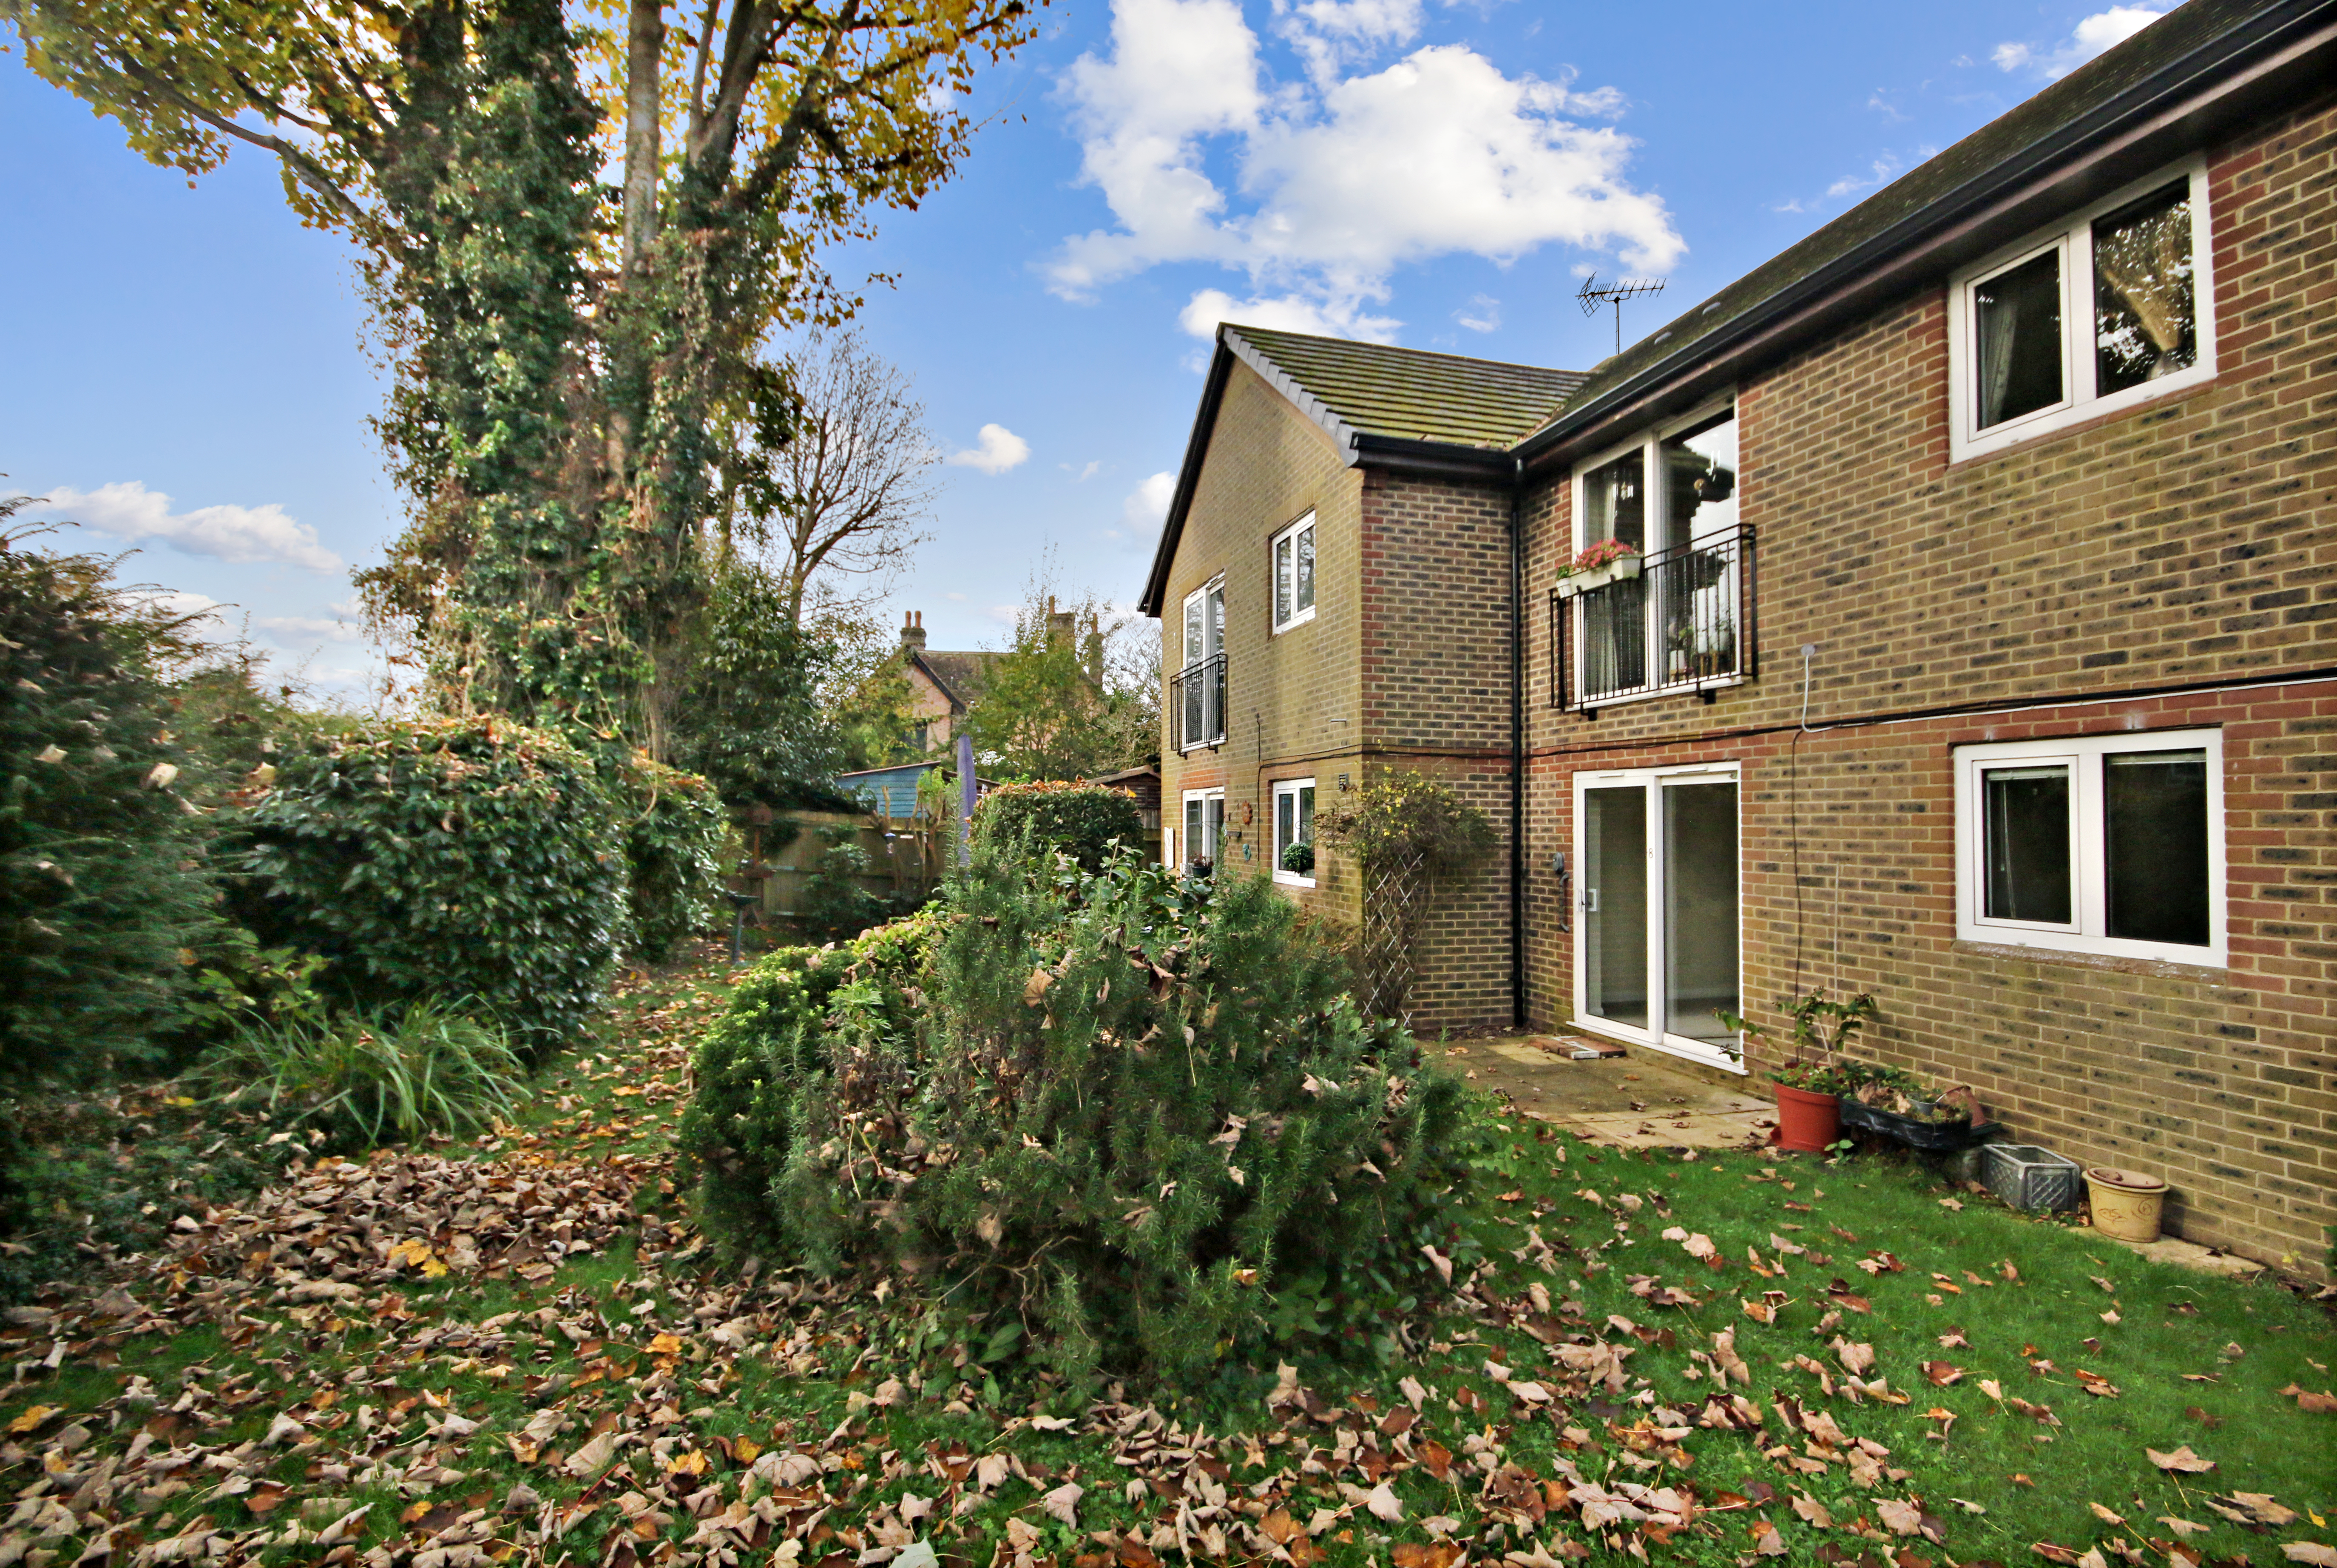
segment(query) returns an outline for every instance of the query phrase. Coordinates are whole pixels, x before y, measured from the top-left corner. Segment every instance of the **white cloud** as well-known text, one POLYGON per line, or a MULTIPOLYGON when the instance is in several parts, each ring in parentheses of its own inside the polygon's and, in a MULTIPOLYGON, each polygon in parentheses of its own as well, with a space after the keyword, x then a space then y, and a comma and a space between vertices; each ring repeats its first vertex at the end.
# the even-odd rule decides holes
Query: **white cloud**
POLYGON ((253 620, 256 626, 284 639, 353 643, 362 640, 362 633, 358 626, 345 619, 294 616, 260 616, 253 620))
POLYGON ((1101 460, 1091 460, 1077 469, 1068 463, 1057 465, 1062 471, 1073 475, 1075 483, 1080 483, 1095 475, 1102 467, 1101 460))
POLYGON ((288 516, 277 503, 253 507, 220 504, 174 514, 168 494, 148 490, 141 481, 109 483, 87 493, 67 485, 52 489, 36 514, 65 518, 126 541, 161 540, 186 552, 239 564, 280 563, 322 573, 338 573, 345 565, 340 557, 319 544, 316 530, 288 516))
POLYGON ((1011 470, 1029 458, 1031 449, 1028 442, 1003 426, 993 423, 983 425, 978 434, 978 444, 975 447, 953 453, 946 460, 950 465, 968 466, 993 475, 1011 470))
POLYGON ((1885 183, 1897 175, 1902 166, 1895 155, 1887 153, 1871 163, 1871 173, 1862 176, 1846 176, 1835 181, 1827 188, 1826 194, 1829 198, 1838 198, 1885 183))
POLYGON ((1311 299, 1296 295, 1252 298, 1238 302, 1222 289, 1209 289, 1198 291, 1178 314, 1179 325, 1188 333, 1203 339, 1212 338, 1218 324, 1227 320, 1264 328, 1354 338, 1375 342, 1393 342, 1401 322, 1393 318, 1364 314, 1358 300, 1311 299))
POLYGON ((1163 471, 1150 475, 1125 498, 1123 505, 1123 520, 1131 530, 1157 532, 1165 522, 1175 491, 1176 476, 1172 472, 1163 471))
MULTIPOLYGON (((1276 28, 1298 47, 1309 82, 1274 88, 1261 71, 1258 39, 1233 0, 1115 0, 1112 54, 1082 55, 1063 81, 1083 144, 1082 181, 1100 190, 1118 224, 1068 239, 1046 268, 1051 288, 1065 298, 1088 299, 1102 285, 1162 263, 1210 261, 1247 273, 1252 294, 1238 310, 1276 310, 1279 323, 1364 337, 1386 337, 1399 324, 1365 309, 1388 298, 1390 276, 1400 267, 1450 253, 1475 254, 1505 264, 1548 242, 1614 253, 1635 272, 1666 272, 1686 250, 1660 199, 1632 189, 1624 175, 1634 142, 1612 128, 1580 123, 1621 111, 1614 91, 1575 92, 1570 79, 1511 78, 1462 45, 1425 46, 1371 74, 1341 75, 1347 64, 1413 39, 1420 24, 1418 0, 1283 0, 1276 28), (1212 154, 1228 156, 1237 172, 1227 189, 1208 170, 1212 154)), ((1207 333, 1232 297, 1206 289, 1180 314, 1186 330, 1207 333)))
POLYGON ((2056 80, 2135 34, 2165 14, 2141 5, 2118 5, 2084 17, 2076 25, 2069 38, 2058 47, 2045 51, 2028 42, 2009 41, 1998 44, 1990 56, 2003 72, 2033 71, 2056 80))
POLYGON ((1501 324, 1500 301, 1480 292, 1472 296, 1470 305, 1453 313, 1455 318, 1461 326, 1476 332, 1488 333, 1497 329, 1501 324))

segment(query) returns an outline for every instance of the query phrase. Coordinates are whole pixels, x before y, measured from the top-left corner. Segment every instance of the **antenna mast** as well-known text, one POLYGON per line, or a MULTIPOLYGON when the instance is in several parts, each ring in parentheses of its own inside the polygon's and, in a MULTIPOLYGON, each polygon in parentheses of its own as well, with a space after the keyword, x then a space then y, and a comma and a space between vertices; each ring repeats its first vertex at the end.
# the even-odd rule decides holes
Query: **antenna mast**
POLYGON ((1603 306, 1611 305, 1615 311, 1616 354, 1621 353, 1620 306, 1625 299, 1662 292, 1666 285, 1663 279, 1624 279, 1603 288, 1595 287, 1596 273, 1586 279, 1576 297, 1585 316, 1595 316, 1603 306))

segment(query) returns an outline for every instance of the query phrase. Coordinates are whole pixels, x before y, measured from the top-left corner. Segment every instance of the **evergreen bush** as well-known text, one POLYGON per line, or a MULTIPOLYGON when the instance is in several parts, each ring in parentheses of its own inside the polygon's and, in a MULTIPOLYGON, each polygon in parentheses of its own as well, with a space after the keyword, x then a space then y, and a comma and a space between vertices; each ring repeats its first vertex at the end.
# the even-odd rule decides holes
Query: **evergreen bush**
POLYGON ((1043 876, 1014 864, 992 840, 927 915, 931 944, 872 932, 848 953, 767 959, 699 1049, 697 1098, 683 1129, 706 1225, 735 1247, 821 1271, 884 1264, 941 1281, 950 1298, 1024 1327, 1045 1363, 1071 1377, 1106 1366, 1184 1377, 1223 1360, 1367 1343, 1439 1281, 1422 1248, 1446 1248, 1472 1164, 1463 1092, 1395 1025, 1367 1021, 1342 990, 1343 963, 1297 928, 1295 908, 1262 878, 1199 884, 1123 855, 1090 877, 1059 858, 1043 876))
POLYGON ((1143 827, 1134 799, 1127 791, 1099 785, 1062 781, 1001 785, 978 801, 973 821, 976 838, 1002 851, 1018 844, 1025 838, 1062 849, 1090 874, 1101 869, 1116 843, 1132 848, 1141 844, 1143 827))
MULTIPOLYGON (((116 585, 109 559, 27 549, 21 531, 0 534, 0 1086, 93 1081, 107 1067, 150 1063, 190 985, 182 955, 220 926, 200 819, 181 789, 191 760, 180 742, 168 681, 173 666, 198 652, 179 622, 116 585)), ((0 500, 0 523, 23 504, 0 500)))
POLYGON ((451 996, 472 998, 502 1024, 523 1052, 541 1054, 577 1032, 600 1004, 626 923, 624 828, 596 760, 560 738, 483 716, 421 723, 388 722, 351 736, 318 739, 279 753, 273 787, 247 811, 237 857, 243 911, 264 941, 324 955, 328 986, 360 1004, 451 996))
POLYGON ((728 816, 709 780, 636 755, 625 775, 633 801, 625 836, 632 953, 647 963, 663 963, 680 942, 718 924, 721 913, 715 904, 720 878, 720 855, 728 827, 728 816))
POLYGON ((853 938, 885 918, 891 906, 886 899, 865 890, 861 882, 873 869, 869 856, 858 841, 857 825, 830 825, 816 829, 823 848, 797 898, 796 925, 813 942, 842 942, 853 938))

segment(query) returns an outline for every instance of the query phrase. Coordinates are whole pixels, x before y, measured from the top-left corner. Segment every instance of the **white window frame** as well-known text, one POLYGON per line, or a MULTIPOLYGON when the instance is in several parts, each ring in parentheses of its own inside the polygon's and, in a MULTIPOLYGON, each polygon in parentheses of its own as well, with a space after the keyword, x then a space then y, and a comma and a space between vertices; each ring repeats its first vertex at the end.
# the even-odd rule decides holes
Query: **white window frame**
MULTIPOLYGON (((1569 558, 1599 541, 1588 537, 1587 481, 1590 473, 1636 451, 1641 459, 1643 507, 1648 527, 1652 531, 1667 502, 1661 492, 1664 466, 1658 456, 1663 441, 1724 411, 1736 413, 1736 391, 1733 387, 1685 415, 1643 430, 1633 438, 1609 448, 1575 466, 1570 477, 1573 548, 1569 558)), ((1674 697, 1685 691, 1725 689, 1746 682, 1742 667, 1749 654, 1740 640, 1736 671, 1726 677, 1682 680, 1621 695, 1584 698, 1589 704, 1600 709, 1674 697)), ((1573 669, 1579 672, 1586 669, 1586 616, 1570 616, 1573 669)), ((1657 615, 1646 616, 1650 662, 1665 659, 1657 615)), ((1745 477, 1740 419, 1737 479, 1739 528, 1743 525, 1745 477)), ((1657 550, 1643 544, 1640 553, 1643 559, 1657 550)))
POLYGON ((1950 432, 1951 462, 1986 455, 2068 426, 2188 390, 2213 379, 2216 372, 2213 228, 2206 163, 2202 155, 2166 166, 1951 275, 1948 293, 1950 432), (2179 178, 2188 179, 2192 227, 2196 360, 2189 368, 2105 396, 2095 395, 2097 379, 2091 229, 2094 220, 2179 178), (1981 430, 1978 425, 1976 378, 1978 318, 1972 297, 1979 285, 2050 250, 2061 255, 2063 401, 1981 430))
POLYGON ((1312 509, 1273 536, 1269 542, 1268 595, 1273 634, 1278 635, 1315 620, 1320 595, 1320 558, 1318 539, 1316 558, 1316 600, 1286 619, 1282 618, 1278 573, 1280 551, 1286 542, 1292 543, 1294 558, 1293 584, 1295 599, 1296 588, 1296 542, 1301 534, 1312 534, 1315 533, 1316 514, 1312 509))
POLYGON ((1174 863, 1180 867, 1190 863, 1194 857, 1189 830, 1190 805, 1197 801, 1204 803, 1204 822, 1208 819, 1206 803, 1214 800, 1220 806, 1217 841, 1209 846, 1211 865, 1217 870, 1223 870, 1224 823, 1223 805, 1226 792, 1222 787, 1181 791, 1179 828, 1185 839, 1183 858, 1174 863))
POLYGON ((1281 801, 1286 795, 1294 799, 1294 818, 1296 808, 1295 802, 1300 789, 1316 789, 1316 779, 1310 778, 1274 780, 1269 799, 1271 815, 1268 838, 1272 847, 1272 880, 1283 885, 1308 888, 1317 886, 1315 876, 1286 871, 1280 864, 1286 845, 1280 841, 1281 801))
POLYGON ((1664 985, 1663 920, 1657 911, 1666 873, 1661 820, 1662 789, 1667 785, 1729 782, 1737 788, 1738 1011, 1743 1010, 1746 946, 1745 787, 1742 765, 1735 761, 1602 772, 1579 772, 1573 775, 1573 863, 1577 868, 1573 953, 1573 1015, 1575 1026, 1587 1032, 1618 1038, 1741 1076, 1748 1073, 1740 1034, 1734 1055, 1705 1042, 1654 1027, 1661 1012, 1664 985), (1588 944, 1581 936, 1590 874, 1582 842, 1589 789, 1636 787, 1647 789, 1648 916, 1648 1025, 1644 1027, 1607 1020, 1589 1013, 1588 944))
POLYGON ((2203 730, 2144 731, 1962 746, 1954 750, 1957 867, 1957 934, 1960 940, 2213 967, 2229 967, 2228 894, 2221 730, 2203 730), (2104 863, 2103 760, 2107 754, 2179 750, 2206 752, 2210 944, 2204 947, 2107 936, 2107 870, 2104 863), (1982 769, 2009 762, 2064 763, 2071 765, 2072 904, 2076 919, 2065 926, 1986 917, 1980 780, 1982 769))

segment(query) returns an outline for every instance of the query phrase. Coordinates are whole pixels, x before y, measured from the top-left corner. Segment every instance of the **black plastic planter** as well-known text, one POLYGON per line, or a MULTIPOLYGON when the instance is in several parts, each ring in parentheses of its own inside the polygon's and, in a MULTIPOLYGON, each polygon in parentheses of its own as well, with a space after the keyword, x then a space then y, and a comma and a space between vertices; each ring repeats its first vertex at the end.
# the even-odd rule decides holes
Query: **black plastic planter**
POLYGON ((1959 1151, 2002 1135, 2005 1130, 1996 1122, 1971 1123, 1969 1120, 1945 1122, 1924 1122, 1843 1097, 1839 1113, 1843 1127, 1860 1129, 1931 1153, 1959 1151))

